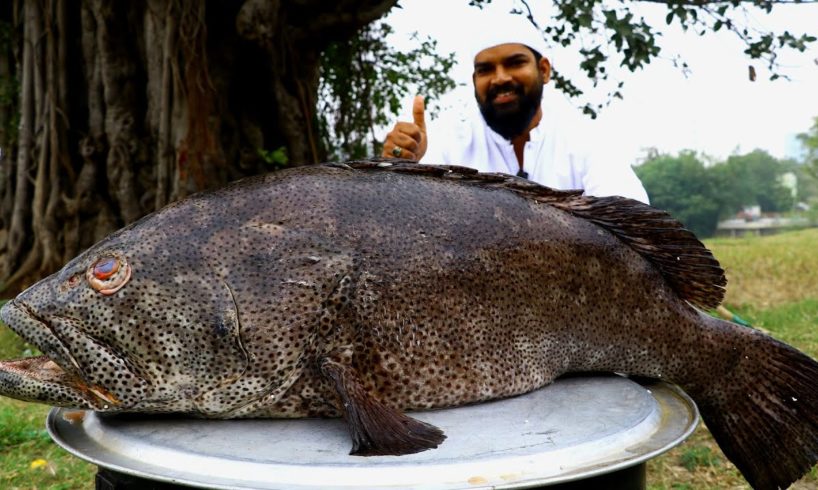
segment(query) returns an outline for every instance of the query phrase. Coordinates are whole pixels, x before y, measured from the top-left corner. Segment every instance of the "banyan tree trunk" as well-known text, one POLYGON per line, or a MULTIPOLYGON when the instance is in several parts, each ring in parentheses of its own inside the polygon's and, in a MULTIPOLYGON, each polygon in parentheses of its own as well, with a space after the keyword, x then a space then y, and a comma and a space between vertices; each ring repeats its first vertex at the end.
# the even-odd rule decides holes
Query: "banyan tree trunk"
POLYGON ((0 286, 7 295, 49 273, 108 233, 192 192, 224 184, 230 180, 271 169, 263 158, 264 152, 285 147, 291 164, 313 163, 322 160, 314 125, 320 54, 329 42, 351 38, 361 27, 385 14, 398 0, 133 0, 15 0, 0 2, 0 252, 0 286))

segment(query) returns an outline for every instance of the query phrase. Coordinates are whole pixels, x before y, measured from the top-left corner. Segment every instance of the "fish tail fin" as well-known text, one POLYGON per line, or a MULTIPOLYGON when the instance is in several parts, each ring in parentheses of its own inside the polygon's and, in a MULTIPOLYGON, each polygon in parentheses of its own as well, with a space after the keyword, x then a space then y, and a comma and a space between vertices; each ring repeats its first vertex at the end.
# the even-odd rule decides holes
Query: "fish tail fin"
POLYGON ((719 328, 741 329, 741 335, 750 335, 750 341, 728 376, 719 376, 714 383, 704 388, 698 397, 694 396, 704 421, 726 456, 731 460, 755 489, 772 489, 785 488, 808 472, 818 461, 818 362, 797 350, 762 333, 713 318, 712 321, 723 323, 719 328))

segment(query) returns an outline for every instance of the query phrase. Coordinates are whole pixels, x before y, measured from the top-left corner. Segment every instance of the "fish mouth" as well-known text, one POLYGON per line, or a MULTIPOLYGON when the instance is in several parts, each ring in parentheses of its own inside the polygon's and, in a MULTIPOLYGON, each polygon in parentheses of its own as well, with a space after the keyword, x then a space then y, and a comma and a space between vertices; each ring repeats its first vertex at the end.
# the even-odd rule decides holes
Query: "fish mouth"
POLYGON ((28 305, 18 300, 11 300, 0 309, 0 319, 19 336, 39 349, 44 355, 12 360, 0 360, 0 395, 27 401, 43 403, 55 406, 100 410, 108 410, 121 404, 116 397, 104 388, 85 381, 80 367, 66 346, 50 327, 49 322, 40 316, 28 305))

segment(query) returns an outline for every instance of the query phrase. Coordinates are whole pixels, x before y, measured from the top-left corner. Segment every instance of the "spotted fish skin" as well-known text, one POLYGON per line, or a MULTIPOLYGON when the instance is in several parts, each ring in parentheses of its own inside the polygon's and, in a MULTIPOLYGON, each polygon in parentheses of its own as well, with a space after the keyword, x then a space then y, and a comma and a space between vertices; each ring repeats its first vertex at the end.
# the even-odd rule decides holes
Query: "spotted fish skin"
POLYGON ((611 371, 660 378, 677 383, 694 398, 723 449, 756 488, 786 486, 818 460, 818 363, 761 333, 710 317, 690 305, 715 306, 723 297, 724 273, 702 244, 666 214, 625 198, 588 198, 575 191, 555 191, 508 176, 480 174, 461 168, 378 160, 297 168, 250 179, 178 202, 108 237, 6 305, 0 313, 6 324, 43 351, 47 358, 0 362, 0 394, 47 403, 106 411, 179 412, 210 418, 343 416, 348 420, 355 454, 404 454, 434 447, 444 440, 440 431, 401 414, 405 410, 452 406, 516 395, 545 385, 561 374, 582 371, 611 371))

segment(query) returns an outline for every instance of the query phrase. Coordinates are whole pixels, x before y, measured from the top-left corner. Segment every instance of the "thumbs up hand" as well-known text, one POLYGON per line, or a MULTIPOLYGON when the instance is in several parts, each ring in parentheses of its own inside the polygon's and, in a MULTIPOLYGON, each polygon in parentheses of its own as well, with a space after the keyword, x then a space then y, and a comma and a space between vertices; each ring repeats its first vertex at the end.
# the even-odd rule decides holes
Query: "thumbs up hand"
POLYGON ((423 96, 416 96, 413 103, 412 114, 413 112, 413 122, 397 122, 393 129, 388 133, 383 147, 382 156, 387 157, 393 157, 409 159, 419 161, 425 153, 427 148, 427 141, 425 117, 425 106, 423 96))

